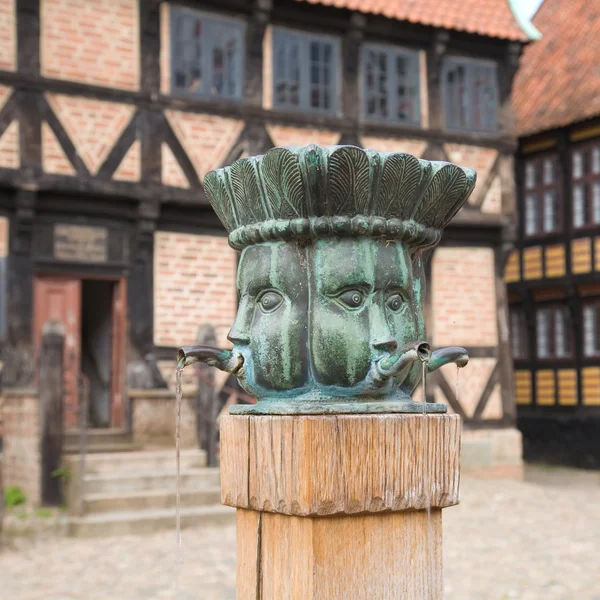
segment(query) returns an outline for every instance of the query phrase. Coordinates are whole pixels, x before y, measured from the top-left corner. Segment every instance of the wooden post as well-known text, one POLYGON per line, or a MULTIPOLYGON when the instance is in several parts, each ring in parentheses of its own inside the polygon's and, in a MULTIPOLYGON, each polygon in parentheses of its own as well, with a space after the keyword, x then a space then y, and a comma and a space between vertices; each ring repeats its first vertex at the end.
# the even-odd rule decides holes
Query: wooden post
POLYGON ((439 600, 443 599, 441 509, 459 503, 460 416, 455 415, 355 414, 306 416, 224 416, 221 421, 221 484, 223 504, 237 507, 237 600, 392 600, 439 600))
POLYGON ((41 420, 40 443, 41 469, 41 496, 43 504, 58 505, 63 503, 60 478, 51 476, 53 472, 60 467, 61 462, 63 439, 63 413, 64 409, 63 396, 63 352, 65 337, 65 331, 63 325, 57 321, 47 321, 42 327, 42 339, 39 357, 39 393, 41 420))
MULTIPOLYGON (((217 398, 215 387, 215 369, 203 363, 198 363, 199 372, 197 394, 197 405, 196 409, 198 440, 201 449, 205 450, 207 454, 207 466, 212 467, 217 466, 216 450, 217 438, 217 419, 218 415, 217 398)), ((210 324, 203 324, 198 329, 197 340, 199 345, 216 345, 216 329, 210 324)))

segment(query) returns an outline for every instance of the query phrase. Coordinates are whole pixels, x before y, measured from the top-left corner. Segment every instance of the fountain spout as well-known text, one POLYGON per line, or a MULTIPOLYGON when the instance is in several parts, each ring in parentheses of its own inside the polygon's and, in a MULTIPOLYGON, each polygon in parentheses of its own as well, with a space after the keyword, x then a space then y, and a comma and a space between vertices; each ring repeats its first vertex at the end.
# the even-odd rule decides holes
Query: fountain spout
POLYGON ((469 358, 467 351, 461 347, 454 346, 450 347, 442 348, 433 352, 428 364, 428 371, 433 372, 446 364, 453 363, 457 365, 457 367, 462 368, 468 364, 469 358))
POLYGON ((178 368, 183 368, 197 362, 203 362, 208 365, 215 367, 221 370, 235 375, 242 380, 243 376, 243 370, 244 360, 241 354, 232 350, 220 349, 212 346, 202 345, 196 345, 192 346, 183 346, 178 350, 177 359, 177 364, 178 368))
POLYGON ((402 383, 407 376, 416 361, 429 362, 431 355, 431 350, 429 344, 424 341, 411 342, 403 346, 396 352, 373 363, 367 377, 367 385, 371 388, 379 389, 392 379, 402 383))

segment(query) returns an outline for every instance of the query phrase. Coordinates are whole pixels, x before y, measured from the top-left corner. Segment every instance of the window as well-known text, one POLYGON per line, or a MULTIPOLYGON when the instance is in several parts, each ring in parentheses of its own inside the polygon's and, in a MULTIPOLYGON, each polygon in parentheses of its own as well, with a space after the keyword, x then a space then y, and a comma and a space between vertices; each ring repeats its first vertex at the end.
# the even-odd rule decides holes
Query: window
POLYGON ((524 196, 525 206, 525 236, 531 236, 558 231, 561 227, 560 208, 560 184, 558 170, 558 161, 555 155, 528 159, 525 164, 525 192, 524 196))
POLYGON ((584 352, 584 357, 596 357, 600 356, 600 300, 599 298, 586 302, 583 307, 583 330, 584 352))
POLYGON ((275 107, 294 109, 313 112, 335 113, 338 105, 338 97, 337 71, 339 48, 338 41, 333 38, 276 28, 273 35, 273 61, 274 65, 273 86, 273 102, 275 107))
POLYGON ((541 359, 570 358, 572 351, 572 332, 571 323, 568 307, 556 305, 537 309, 536 313, 537 343, 537 357, 541 359))
POLYGON ((528 342, 526 316, 523 310, 517 307, 510 307, 510 322, 511 344, 513 359, 515 360, 528 358, 528 342))
POLYGON ((445 58, 442 67, 442 79, 446 128, 455 130, 493 133, 497 131, 498 95, 498 88, 496 67, 494 63, 470 59, 452 58, 445 58))
POLYGON ((198 97, 212 97, 226 99, 238 99, 242 98, 243 76, 243 55, 244 25, 237 21, 225 18, 210 17, 196 11, 177 7, 172 7, 171 14, 172 91, 198 97))
POLYGON ((388 46, 374 45, 367 45, 362 50, 363 94, 362 100, 363 108, 363 115, 364 119, 392 122, 416 124, 420 124, 419 87, 419 72, 418 53, 388 46))
POLYGON ((573 205, 573 227, 580 228, 591 224, 596 225, 600 224, 600 142, 580 146, 572 152, 572 183, 573 205))

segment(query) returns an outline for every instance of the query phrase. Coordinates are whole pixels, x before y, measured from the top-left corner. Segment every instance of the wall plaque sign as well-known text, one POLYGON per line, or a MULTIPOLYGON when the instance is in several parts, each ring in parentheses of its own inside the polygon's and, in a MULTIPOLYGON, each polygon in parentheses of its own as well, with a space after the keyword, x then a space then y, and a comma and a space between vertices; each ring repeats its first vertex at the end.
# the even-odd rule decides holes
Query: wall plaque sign
POLYGON ((103 227, 87 226, 68 224, 54 224, 54 259, 75 262, 102 263, 107 262, 108 256, 108 230, 103 227))

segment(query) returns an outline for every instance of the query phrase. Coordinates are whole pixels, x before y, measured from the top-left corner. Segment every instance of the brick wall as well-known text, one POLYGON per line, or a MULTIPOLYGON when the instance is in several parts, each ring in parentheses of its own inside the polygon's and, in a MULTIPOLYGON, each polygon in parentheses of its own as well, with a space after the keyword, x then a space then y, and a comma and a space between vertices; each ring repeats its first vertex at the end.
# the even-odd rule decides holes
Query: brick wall
POLYGON ((13 120, 0 136, 0 168, 14 169, 18 169, 20 165, 19 121, 13 120))
POLYGON ((428 326, 435 347, 452 345, 475 346, 496 346, 498 341, 495 283, 494 253, 491 248, 468 248, 440 247, 435 251, 432 261, 432 275, 430 284, 432 288, 432 321, 428 326))
POLYGON ((0 216, 0 259, 8 257, 9 239, 9 223, 8 218, 0 216))
POLYGON ((72 176, 76 175, 76 171, 66 155, 54 133, 47 122, 42 122, 42 167, 45 172, 53 174, 72 176))
POLYGON ((162 162, 161 165, 161 178, 162 184, 166 186, 177 187, 186 189, 190 187, 189 181, 184 172, 181 166, 174 155, 170 147, 164 142, 161 147, 162 162))
POLYGON ((135 106, 127 104, 104 101, 79 96, 46 93, 46 98, 52 109, 64 128, 90 173, 95 175, 131 120, 135 111, 135 106))
POLYGON ((227 345, 226 336, 235 318, 236 302, 235 276, 236 270, 236 253, 229 247, 225 236, 207 236, 160 231, 155 234, 154 289, 154 343, 159 346, 177 346, 195 343, 198 327, 203 323, 212 323, 216 328, 220 345, 227 345))
POLYGON ((115 171, 112 178, 119 181, 139 182, 141 178, 141 144, 140 140, 135 140, 123 158, 121 162, 115 171))
MULTIPOLYGON (((143 445, 166 445, 172 447, 175 436, 175 396, 172 390, 133 390, 130 394, 132 417, 132 429, 134 442, 143 445)), ((192 390, 184 394, 181 409, 181 426, 180 431, 182 448, 198 448, 195 406, 195 394, 192 390)), ((185 371, 194 371, 191 367, 185 371)))
POLYGON ((485 196, 481 205, 481 211, 485 213, 499 214, 502 213, 502 185, 501 178, 498 174, 493 180, 485 196))
POLYGON ((477 204, 481 190, 492 168, 498 157, 498 152, 494 149, 477 146, 460 144, 444 144, 445 151, 450 161, 462 166, 467 166, 473 169, 477 172, 477 180, 475 188, 469 199, 469 203, 473 204, 477 204))
POLYGON ((188 112, 166 109, 165 115, 173 131, 192 163, 200 180, 211 170, 223 165, 228 155, 240 136, 245 124, 242 120, 221 117, 214 115, 188 112))
POLYGON ((16 25, 15 0, 0 0, 0 70, 11 71, 15 71, 17 68, 16 25))
MULTIPOLYGON (((467 417, 473 417, 475 410, 495 366, 498 361, 494 358, 470 358, 468 365, 459 372, 459 401, 467 417)), ((492 391, 481 418, 486 419, 498 419, 503 417, 501 387, 498 382, 492 391)), ((452 390, 456 390, 457 369, 455 365, 447 365, 439 369, 452 390)), ((436 388, 434 392, 435 402, 445 402, 445 397, 441 389, 436 388)), ((451 406, 447 409, 452 412, 451 406)))
POLYGON ((424 140, 404 138, 386 138, 365 136, 361 138, 361 143, 364 148, 372 149, 381 152, 405 152, 418 157, 422 156, 428 143, 424 140))
POLYGON ((266 128, 271 139, 275 146, 302 146, 311 144, 326 145, 334 145, 339 142, 341 135, 339 132, 321 129, 276 125, 267 125, 266 128))
POLYGON ((40 0, 40 48, 41 74, 46 77, 129 90, 138 90, 140 83, 139 16, 138 0, 40 0))
POLYGON ((2 409, 4 426, 3 439, 3 487, 19 486, 26 495, 28 503, 35 505, 41 503, 41 468, 40 443, 39 400, 35 391, 19 390, 5 390, 2 409))

